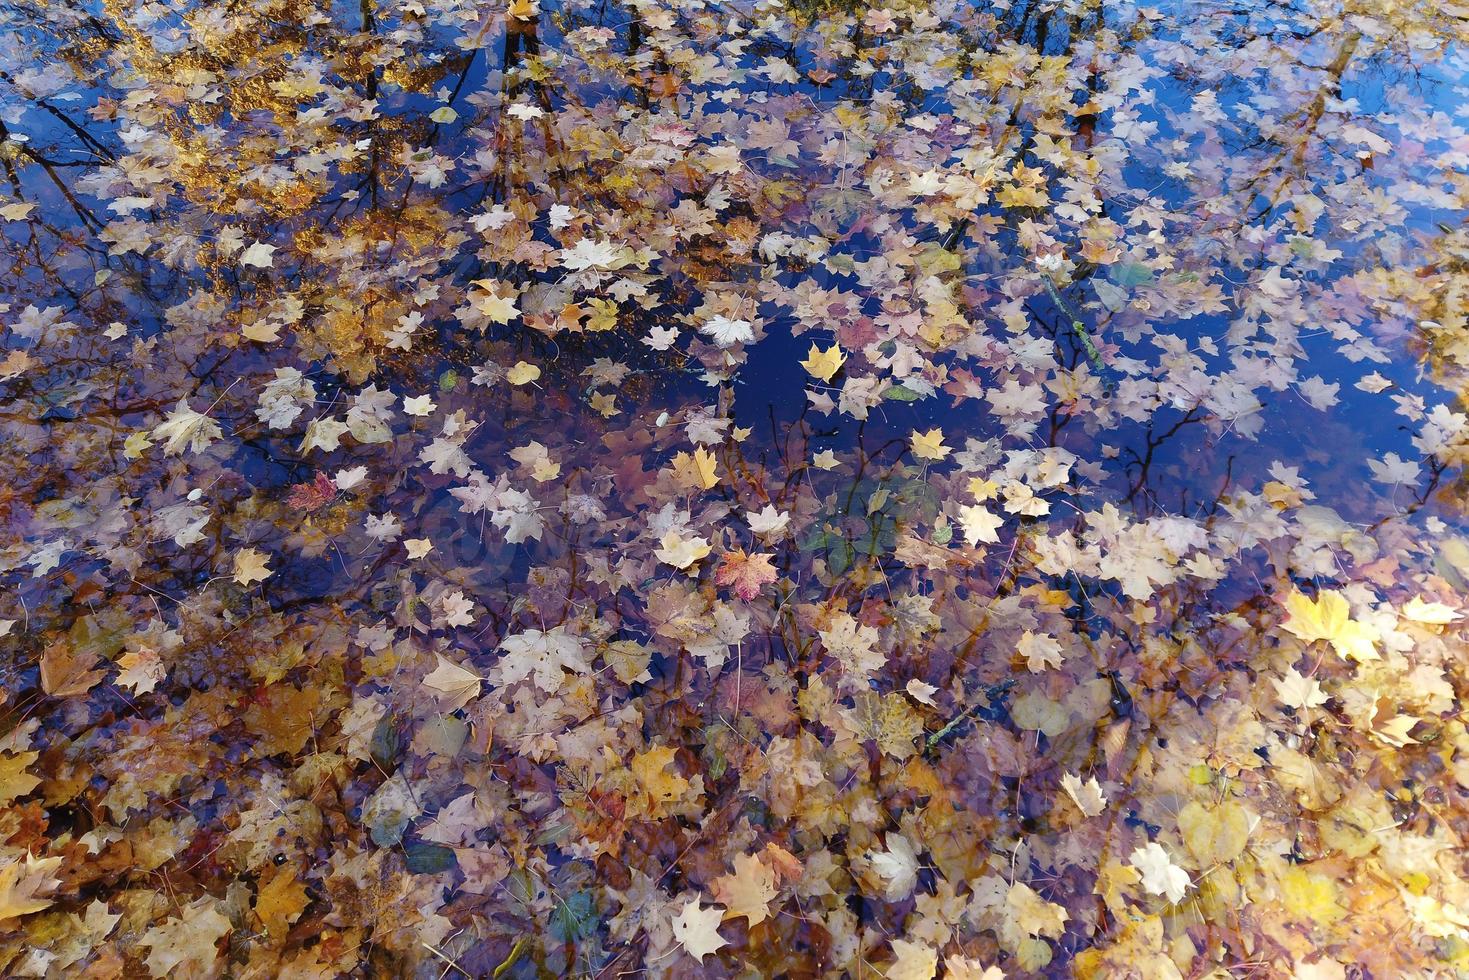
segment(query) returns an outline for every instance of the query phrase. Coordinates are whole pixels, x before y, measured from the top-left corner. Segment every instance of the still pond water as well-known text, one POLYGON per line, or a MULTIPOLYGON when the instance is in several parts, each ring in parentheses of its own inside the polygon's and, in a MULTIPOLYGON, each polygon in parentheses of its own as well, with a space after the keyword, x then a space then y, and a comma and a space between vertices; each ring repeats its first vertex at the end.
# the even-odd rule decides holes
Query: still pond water
POLYGON ((311 976, 1395 977, 1469 970, 1469 736, 1463 718, 1469 541, 1465 507, 1469 148, 1464 5, 1368 3, 618 3, 448 0, 173 5, 16 3, 0 10, 0 428, 6 453, 1 499, 0 972, 13 976, 311 976))

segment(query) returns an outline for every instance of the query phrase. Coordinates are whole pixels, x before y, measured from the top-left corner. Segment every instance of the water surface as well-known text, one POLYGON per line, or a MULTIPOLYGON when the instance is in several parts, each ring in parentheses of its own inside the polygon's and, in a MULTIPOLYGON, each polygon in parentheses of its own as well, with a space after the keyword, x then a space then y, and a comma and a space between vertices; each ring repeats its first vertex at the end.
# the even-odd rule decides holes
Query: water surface
POLYGON ((591 976, 1405 976, 1464 969, 1469 942, 1462 604, 1469 568, 1464 511, 1465 9, 1451 5, 1119 4, 269 3, 12 5, 0 54, 3 330, 5 712, 1 923, 8 975, 591 976))

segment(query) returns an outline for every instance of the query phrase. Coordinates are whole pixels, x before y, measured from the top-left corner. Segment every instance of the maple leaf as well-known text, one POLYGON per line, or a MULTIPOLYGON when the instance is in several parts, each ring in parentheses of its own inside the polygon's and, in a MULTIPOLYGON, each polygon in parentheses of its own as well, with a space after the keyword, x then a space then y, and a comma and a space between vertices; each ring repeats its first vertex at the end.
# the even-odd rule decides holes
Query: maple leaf
POLYGON ((777 879, 788 883, 800 880, 804 873, 804 868, 800 860, 784 848, 773 842, 767 842, 762 852, 771 869, 776 873, 777 879))
POLYGON ((262 268, 268 268, 273 266, 273 256, 276 246, 258 242, 254 242, 242 251, 239 257, 239 262, 243 265, 247 265, 262 268))
POLYGON ((440 654, 436 654, 437 667, 422 680, 422 685, 434 695, 443 710, 453 712, 478 696, 483 679, 472 671, 448 660, 440 654))
POLYGON ((185 398, 180 400, 176 407, 163 421, 153 428, 150 434, 154 439, 165 439, 164 450, 166 455, 181 454, 186 447, 193 453, 201 452, 222 435, 221 427, 207 415, 190 409, 185 398))
POLYGON ((633 257, 631 249, 607 240, 595 241, 589 238, 582 238, 571 249, 561 249, 561 264, 567 268, 576 271, 592 269, 614 270, 630 263, 633 257))
POLYGON ((909 437, 911 449, 915 457, 925 460, 938 461, 943 459, 951 453, 951 448, 943 444, 943 434, 940 428, 936 427, 925 433, 914 432, 909 437))
POLYGON ((535 440, 528 444, 512 450, 509 456, 523 467, 529 469, 533 479, 539 482, 545 482, 555 479, 560 473, 560 464, 553 460, 547 447, 535 440))
POLYGON ((825 383, 830 382, 846 361, 846 356, 838 344, 833 344, 827 351, 821 351, 816 344, 812 344, 806 359, 800 362, 809 374, 825 383))
POLYGON ((1004 518, 998 516, 982 505, 960 505, 959 510, 959 522, 967 543, 972 547, 982 542, 996 544, 999 540, 998 530, 1004 523, 1004 518))
POLYGON ((736 595, 743 600, 750 601, 758 596, 763 586, 776 580, 778 571, 770 564, 774 555, 762 553, 748 554, 741 549, 724 553, 715 574, 716 585, 732 587, 736 595))
POLYGON ((1405 619, 1416 623, 1434 626, 1445 626, 1460 618, 1461 614, 1456 608, 1436 601, 1426 601, 1420 596, 1413 596, 1400 611, 1400 615, 1405 619))
POLYGON ((681 452, 673 457, 672 465, 675 477, 681 485, 706 490, 715 486, 719 481, 715 457, 699 445, 692 454, 681 452))
POLYGON ((768 918, 770 903, 778 893, 775 873, 756 856, 741 854, 733 859, 734 873, 721 876, 710 883, 716 901, 726 905, 724 919, 745 916, 751 927, 768 918))
POLYGON ((699 897, 695 896, 686 903, 677 915, 672 917, 671 924, 674 937, 692 957, 701 962, 706 955, 715 952, 728 943, 716 930, 722 921, 726 910, 717 905, 701 910, 699 897))
POLYGON ((894 691, 883 695, 867 688, 856 693, 852 709, 841 709, 841 718, 859 739, 874 741, 883 753, 898 759, 907 759, 916 752, 915 740, 924 733, 922 720, 902 696, 894 691))
POLYGON ((678 531, 667 531, 660 540, 660 547, 654 551, 655 556, 661 561, 677 569, 688 570, 711 552, 711 547, 707 539, 697 536, 683 537, 678 531))
POLYGON ((470 625, 474 622, 473 611, 474 602, 460 590, 449 590, 440 594, 433 602, 433 621, 436 628, 456 628, 470 625))
POLYGON ((1167 851, 1156 842, 1150 842, 1146 845, 1135 849, 1130 856, 1130 863, 1141 875, 1141 883, 1146 891, 1155 895, 1165 895, 1170 903, 1177 903, 1183 898, 1192 880, 1186 871, 1173 863, 1167 851))
POLYGON ((150 693, 166 676, 166 669, 158 652, 150 648, 142 648, 125 653, 116 660, 116 664, 122 669, 115 679, 116 684, 132 688, 136 694, 150 693))
POLYGON ((437 407, 429 394, 403 398, 403 409, 406 415, 416 417, 425 417, 432 414, 437 407))
POLYGON ((842 664, 845 670, 857 676, 866 676, 886 665, 886 656, 875 648, 879 638, 876 628, 861 624, 848 613, 842 612, 833 616, 827 629, 817 631, 828 652, 842 664))
POLYGON ((707 334, 718 346, 727 348, 739 343, 748 343, 754 339, 753 324, 747 320, 731 319, 722 315, 716 315, 699 327, 700 332, 707 334))
POLYGON ((1302 675, 1295 669, 1291 667, 1282 678, 1272 679, 1272 683, 1282 704, 1300 710, 1317 707, 1325 703, 1329 697, 1314 678, 1302 675))
POLYGON ((287 500, 287 506, 293 509, 312 513, 325 507, 335 499, 338 487, 332 477, 324 472, 318 472, 311 481, 293 485, 287 500))
POLYGON ((1018 652, 1026 661, 1028 669, 1034 672, 1042 672, 1049 668, 1059 668, 1062 664, 1062 650, 1059 642, 1053 637, 1047 634, 1037 634, 1027 630, 1022 635, 1018 642, 1018 652))
POLYGON ((49 896, 61 882, 50 875, 64 862, 62 857, 38 858, 27 852, 23 859, 10 858, 0 871, 0 923, 45 909, 55 900, 49 896))
POLYGON ((325 452, 332 452, 339 448, 341 437, 349 432, 349 426, 342 421, 329 417, 323 417, 313 420, 308 424, 299 449, 302 454, 308 453, 315 448, 325 452))
POLYGON ((909 941, 902 939, 893 939, 892 946, 896 959, 884 971, 884 975, 887 980, 931 980, 936 976, 938 963, 938 950, 926 943, 909 941))
POLYGON ((0 752, 0 804, 8 804, 18 797, 25 795, 32 791, 41 781, 38 777, 28 774, 25 770, 39 758, 39 753, 34 751, 27 751, 14 754, 0 752))
POLYGON ((669 771, 675 760, 676 748, 665 745, 657 745, 634 756, 630 768, 651 803, 650 813, 659 814, 665 813, 667 807, 678 802, 692 785, 690 781, 675 771, 669 771))
POLYGON ((240 585, 248 585, 254 582, 263 581, 271 575, 272 571, 267 565, 270 556, 252 547, 236 551, 233 558, 233 580, 240 585))
POLYGON ((775 537, 784 533, 790 522, 790 515, 779 511, 772 505, 767 504, 761 511, 747 515, 746 520, 752 531, 758 535, 775 537))
POLYGON ((915 678, 908 681, 904 689, 910 696, 921 703, 931 707, 938 707, 933 697, 940 689, 915 678))
POLYGON ((520 316, 521 312, 516 305, 516 298, 512 287, 506 287, 494 280, 482 279, 473 281, 473 285, 480 287, 484 292, 473 297, 475 308, 493 322, 504 324, 520 316))
POLYGON ((87 649, 72 651, 60 642, 47 647, 43 653, 40 662, 40 678, 43 691, 49 695, 57 697, 74 697, 84 694, 105 677, 103 670, 90 669, 100 661, 100 654, 93 650, 87 649))
POLYGON ((202 976, 212 974, 218 954, 217 942, 232 929, 229 919, 218 911, 216 900, 206 896, 184 907, 180 916, 172 917, 164 924, 150 928, 138 942, 151 949, 145 963, 153 977, 160 978, 173 974, 202 976))
POLYGON ((284 937, 292 924, 299 918, 311 900, 305 884, 299 880, 294 867, 286 866, 279 869, 259 890, 255 905, 255 911, 270 936, 278 938, 284 937))
POLYGON ((1421 719, 1417 717, 1397 712, 1391 699, 1381 696, 1374 689, 1369 692, 1367 701, 1369 713, 1365 714, 1366 728, 1368 734, 1394 748, 1401 748, 1418 742, 1408 734, 1421 719))
POLYGON ((901 834, 889 832, 886 838, 884 851, 869 851, 866 856, 869 863, 884 883, 884 898, 890 902, 901 901, 911 893, 916 884, 919 865, 917 852, 908 838, 901 834))
POLYGON ((0 364, 0 381, 15 377, 23 373, 36 363, 24 350, 11 350, 0 364))
POLYGON ((1098 816, 1104 809, 1108 801, 1103 794, 1100 786, 1095 777, 1090 777, 1084 784, 1076 774, 1067 773, 1062 777, 1061 784, 1062 788, 1086 817, 1098 816))
POLYGON ((984 967, 979 960, 955 953, 947 954, 944 961, 945 980, 1005 980, 1005 973, 997 966, 984 967))
POLYGON ((1344 596, 1332 590, 1322 590, 1314 601, 1294 589, 1286 598, 1285 606, 1289 616, 1282 624, 1284 629, 1307 643, 1326 639, 1341 657, 1363 661, 1379 659, 1374 645, 1379 636, 1375 627, 1350 619, 1350 607, 1344 596))
POLYGON ((1063 933, 1069 914, 1062 906, 1047 901, 1025 882, 1014 882, 1006 892, 1005 901, 1009 915, 1008 923, 1024 935, 1033 937, 1040 936, 1059 938, 1063 933))
POLYGON ((503 683, 508 685, 530 677, 538 688, 549 694, 555 694, 565 682, 565 672, 588 673, 592 669, 581 638, 569 632, 565 624, 546 631, 528 629, 519 634, 506 637, 498 646, 505 654, 495 666, 503 683))

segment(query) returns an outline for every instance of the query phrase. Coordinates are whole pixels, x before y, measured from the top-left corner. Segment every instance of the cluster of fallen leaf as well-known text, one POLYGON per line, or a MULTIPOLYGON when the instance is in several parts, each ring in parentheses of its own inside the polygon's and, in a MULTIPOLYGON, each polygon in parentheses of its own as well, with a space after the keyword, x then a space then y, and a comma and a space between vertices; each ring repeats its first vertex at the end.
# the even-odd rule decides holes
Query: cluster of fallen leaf
POLYGON ((1424 91, 1461 80, 1468 19, 1453 5, 1244 5, 1207 17, 1075 0, 1037 4, 369 1, 335 8, 301 0, 191 8, 128 1, 7 7, 0 79, 0 223, 11 301, 1 303, 0 420, 12 465, 1 491, 0 972, 12 977, 697 975, 950 977, 1423 976, 1469 970, 1469 733, 1463 717, 1469 552, 1459 504, 1469 425, 1451 393, 1464 385, 1464 128, 1424 91))

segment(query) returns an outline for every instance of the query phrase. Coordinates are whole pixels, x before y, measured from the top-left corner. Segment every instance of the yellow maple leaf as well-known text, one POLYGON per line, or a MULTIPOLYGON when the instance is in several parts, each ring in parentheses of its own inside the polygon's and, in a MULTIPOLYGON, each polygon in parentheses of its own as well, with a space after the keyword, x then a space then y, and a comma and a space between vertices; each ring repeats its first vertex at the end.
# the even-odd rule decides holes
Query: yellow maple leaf
POLYGON ((936 427, 925 433, 914 432, 909 437, 913 455, 920 459, 938 461, 943 459, 951 452, 951 448, 943 444, 943 434, 941 428, 936 427))
POLYGON ((975 497, 976 501, 981 503, 994 498, 999 490, 999 486, 993 481, 985 478, 975 477, 969 479, 967 486, 969 492, 975 497))
POLYGON ((474 304, 478 311, 495 323, 507 323, 519 316, 521 311, 516 307, 514 289, 507 289, 505 293, 501 293, 502 285, 494 280, 483 279, 473 281, 473 285, 480 287, 484 292, 474 297, 474 304))
POLYGON ((1011 924, 1024 935, 1057 938, 1062 935, 1069 915, 1065 908, 1046 900, 1025 883, 1017 882, 1008 889, 1006 900, 1011 924))
POLYGON ((206 896, 180 909, 180 914, 169 918, 164 924, 150 928, 138 942, 151 949, 145 962, 154 978, 173 974, 181 976, 206 976, 212 974, 218 955, 217 941, 232 929, 230 920, 218 911, 218 901, 206 896))
POLYGON ((1286 631, 1308 643, 1318 640, 1327 640, 1341 657, 1364 661, 1379 659, 1374 645, 1379 635, 1375 627, 1350 619, 1350 607, 1344 596, 1333 590, 1322 590, 1314 601, 1294 589, 1284 602, 1289 617, 1282 625, 1286 631))
POLYGON ((755 856, 742 854, 733 858, 734 873, 721 876, 710 883, 716 900, 726 906, 725 919, 744 915, 752 927, 769 917, 769 904, 777 895, 776 874, 755 856))
POLYGON ((673 746, 659 745, 634 756, 630 767, 635 777, 648 796, 651 804, 650 813, 663 813, 663 808, 678 802, 691 785, 690 781, 676 771, 668 771, 674 761, 676 750, 673 746))
POLYGON ((895 939, 891 942, 896 960, 884 970, 887 980, 930 980, 937 975, 938 950, 926 943, 895 939))
POLYGON ((28 794, 41 782, 40 778, 28 774, 25 770, 38 759, 40 753, 33 751, 27 751, 14 754, 6 753, 0 755, 0 803, 7 804, 20 796, 28 794))
POLYGON ((829 382, 845 362, 846 356, 838 344, 834 343, 828 350, 822 351, 813 343, 810 348, 807 359, 800 362, 808 373, 824 382, 829 382))
POLYGON ((0 870, 0 923, 47 908, 54 900, 41 894, 53 891, 60 881, 50 875, 62 864, 62 857, 37 858, 28 853, 23 860, 13 860, 0 870))
POLYGON ((233 561, 233 579, 237 584, 245 585, 264 580, 272 574, 272 570, 266 566, 270 556, 254 548, 245 548, 236 552, 233 561))
POLYGON ((707 490, 715 486, 719 481, 715 457, 700 445, 692 454, 681 452, 674 457, 672 464, 675 477, 681 485, 707 490))
POLYGON ((285 936, 291 926, 301 915, 310 901, 305 884, 298 880, 295 868, 284 867, 260 889, 255 908, 256 913, 270 935, 277 938, 285 936))
POLYGON ((153 690, 166 676, 167 670, 157 650, 147 647, 125 653, 114 662, 121 670, 114 680, 117 685, 132 688, 137 694, 144 694, 153 690))

